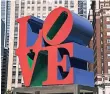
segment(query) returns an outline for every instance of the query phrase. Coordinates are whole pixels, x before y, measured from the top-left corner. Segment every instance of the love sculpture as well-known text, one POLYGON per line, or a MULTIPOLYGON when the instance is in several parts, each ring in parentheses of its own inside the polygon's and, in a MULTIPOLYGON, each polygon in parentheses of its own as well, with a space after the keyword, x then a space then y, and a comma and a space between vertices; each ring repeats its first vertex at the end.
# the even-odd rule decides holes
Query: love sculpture
POLYGON ((28 16, 17 19, 17 21, 19 24, 19 46, 17 50, 16 48, 16 54, 18 55, 19 59, 25 86, 32 86, 53 85, 57 85, 72 84, 76 84, 93 87, 94 85, 94 76, 93 72, 89 72, 87 69, 87 63, 94 63, 93 50, 87 47, 92 37, 93 33, 93 29, 91 23, 87 20, 71 12, 68 9, 61 7, 58 8, 54 9, 47 17, 45 21, 43 21, 37 18, 32 16, 28 16))

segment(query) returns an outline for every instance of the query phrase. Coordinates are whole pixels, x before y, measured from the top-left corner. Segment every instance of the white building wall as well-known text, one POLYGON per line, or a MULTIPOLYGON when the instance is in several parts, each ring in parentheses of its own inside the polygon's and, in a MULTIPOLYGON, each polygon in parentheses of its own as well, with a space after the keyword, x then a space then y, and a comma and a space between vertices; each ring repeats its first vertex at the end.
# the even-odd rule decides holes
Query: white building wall
POLYGON ((106 86, 105 89, 105 94, 110 94, 110 86, 106 86))
POLYGON ((110 94, 110 86, 105 86, 105 88, 99 87, 98 88, 98 94, 110 94))
POLYGON ((103 88, 102 87, 98 87, 98 94, 103 94, 103 88))
POLYGON ((13 58, 13 52, 14 38, 14 25, 15 21, 14 16, 15 18, 15 12, 14 7, 15 9, 15 3, 13 2, 11 2, 11 7, 10 11, 11 9, 10 14, 10 18, 11 16, 10 21, 10 31, 9 35, 10 33, 9 38, 10 36, 9 41, 9 57, 8 70, 7 84, 7 89, 11 89, 12 85, 12 72, 13 58))

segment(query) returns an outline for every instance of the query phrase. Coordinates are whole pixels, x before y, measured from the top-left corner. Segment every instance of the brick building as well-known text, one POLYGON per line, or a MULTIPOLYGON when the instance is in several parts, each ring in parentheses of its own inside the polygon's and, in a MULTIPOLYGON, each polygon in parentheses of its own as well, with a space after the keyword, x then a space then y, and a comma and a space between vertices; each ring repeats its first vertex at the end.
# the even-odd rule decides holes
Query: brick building
POLYGON ((90 71, 94 71, 94 73, 95 85, 99 87, 98 88, 99 93, 97 94, 110 94, 110 0, 98 0, 94 1, 92 0, 91 8, 89 12, 89 16, 88 17, 92 24, 94 29, 94 34, 89 46, 92 48, 93 48, 94 52, 94 65, 89 65, 89 67, 90 71))

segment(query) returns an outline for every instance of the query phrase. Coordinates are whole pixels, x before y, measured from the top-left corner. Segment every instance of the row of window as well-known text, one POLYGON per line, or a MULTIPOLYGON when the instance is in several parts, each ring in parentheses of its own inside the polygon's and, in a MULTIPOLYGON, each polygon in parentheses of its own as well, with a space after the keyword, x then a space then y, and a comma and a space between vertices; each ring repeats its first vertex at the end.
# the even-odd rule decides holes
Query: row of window
MULTIPOLYGON (((40 11, 41 9, 41 7, 37 7, 37 11, 40 11)), ((52 9, 52 7, 48 7, 48 11, 51 11, 52 9)), ((43 7, 43 11, 46 11, 46 7, 43 7)), ((28 6, 27 9, 30 9, 30 6, 28 6)), ((33 5, 32 10, 34 10, 34 6, 33 5)))
MULTIPOLYGON (((60 3, 58 4, 62 4, 62 0, 59 0, 59 2, 56 0, 53 2, 56 4, 60 3)), ((37 4, 41 4, 41 1, 39 0, 37 2, 37 4)), ((43 4, 46 4, 46 0, 43 0, 43 4)), ((65 4, 68 4, 68 0, 65 0, 65 4)), ((74 4, 74 2, 75 1, 71 0, 70 3, 74 4)), ((29 1, 27 1, 27 4, 31 4, 31 2, 29 1)), ((33 0, 32 3, 33 4, 35 4, 35 1, 33 0)))
POLYGON ((100 6, 101 8, 110 6, 110 5, 107 1, 106 3, 100 3, 100 6))
MULTIPOLYGON (((16 75, 16 71, 12 71, 12 75, 15 76, 16 75)), ((19 76, 22 75, 20 70, 18 73, 19 76)))
MULTIPOLYGON (((18 32, 17 34, 18 30, 18 24, 19 23, 15 22, 14 35, 15 36, 14 39, 14 46, 13 44, 14 48, 17 48, 17 40, 18 32)), ((16 4, 15 11, 15 19, 17 19, 19 14, 19 4, 16 4)), ((15 61, 15 59, 13 57, 14 60, 12 61, 15 61)))
MULTIPOLYGON (((37 6, 37 11, 40 11, 41 9, 40 5, 38 8, 37 6)), ((47 6, 43 7, 42 11, 46 11, 46 7, 47 6)), ((52 9, 52 7, 48 7, 48 11, 51 11, 52 9)), ((34 10, 36 8, 33 6, 32 5, 31 10, 34 10)), ((70 5, 70 8, 74 8, 74 5, 70 5)), ((27 9, 30 9, 30 6, 28 6, 27 9)), ((67 6, 63 6, 67 8, 69 7, 67 6)), ((83 10, 83 9, 82 8, 82 10, 83 10)))
MULTIPOLYGON (((15 83, 15 79, 12 79, 12 83, 14 84, 15 83)), ((18 79, 18 83, 21 83, 21 79, 18 79)))
MULTIPOLYGON (((16 67, 17 66, 13 65, 13 69, 11 70, 16 71, 16 67)), ((19 64, 19 69, 17 70, 21 71, 20 65, 19 64)))

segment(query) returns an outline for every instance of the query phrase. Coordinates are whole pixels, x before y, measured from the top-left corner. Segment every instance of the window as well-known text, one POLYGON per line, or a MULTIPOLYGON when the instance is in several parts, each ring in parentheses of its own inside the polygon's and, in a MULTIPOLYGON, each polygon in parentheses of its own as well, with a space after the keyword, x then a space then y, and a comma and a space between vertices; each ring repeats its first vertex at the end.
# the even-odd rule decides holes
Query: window
POLYGON ((39 0, 37 2, 37 4, 41 4, 41 1, 39 0))
POLYGON ((74 4, 73 6, 71 3, 70 8, 74 8, 74 4))
POLYGON ((24 4, 26 3, 22 2, 21 3, 21 8, 24 8, 24 4))
POLYGON ((65 1, 65 4, 68 4, 68 1, 65 1))
POLYGON ((105 6, 109 6, 109 3, 106 3, 105 6))
POLYGON ((59 4, 62 4, 62 0, 59 0, 59 4))
POLYGON ((18 79, 18 83, 21 83, 21 79, 18 79))
POLYGON ((17 37, 14 37, 14 41, 18 42, 17 41, 17 37))
POLYGON ((22 87, 25 87, 24 83, 22 83, 22 87))
POLYGON ((17 42, 14 42, 14 46, 16 49, 17 45, 17 42))
POLYGON ((84 14, 88 13, 86 12, 88 11, 83 11, 84 14))
POLYGON ((46 18, 46 16, 42 16, 42 18, 46 18))
POLYGON ((46 11, 46 7, 43 7, 43 11, 46 11))
POLYGON ((110 43, 110 39, 107 39, 107 43, 110 43))
POLYGON ((48 7, 48 11, 51 11, 52 9, 52 7, 48 7))
POLYGON ((100 5, 100 6, 102 9, 104 5, 100 5))
POLYGON ((13 71, 12 74, 14 77, 16 75, 16 71, 13 71))
POLYGON ((78 7, 82 8, 83 6, 83 1, 78 1, 78 7))
POLYGON ((13 69, 16 69, 16 66, 13 66, 13 69))
POLYGON ((18 27, 15 27, 15 32, 19 31, 18 30, 18 27))
POLYGON ((88 4, 84 3, 84 7, 85 6, 88 4))
POLYGON ((13 50, 13 54, 15 55, 15 50, 13 50))
POLYGON ((72 0, 70 2, 70 4, 74 4, 74 1, 72 0))
POLYGON ((107 54, 107 57, 110 58, 110 54, 107 54))
POLYGON ((43 13, 42 18, 46 18, 46 13, 43 13))
POLYGON ((15 15, 15 18, 18 18, 18 15, 15 15))
POLYGON ((40 13, 38 13, 37 16, 40 16, 40 13))
POLYGON ((21 15, 24 15, 24 11, 21 11, 21 15))
POLYGON ((110 36, 110 32, 107 32, 107 36, 110 36))
POLYGON ((65 5, 66 8, 68 8, 68 5, 65 5))
POLYGON ((70 1, 70 7, 73 8, 74 6, 74 1, 72 1, 74 0, 70 1))
POLYGON ((20 72, 19 70, 18 75, 21 75, 21 71, 20 72))
POLYGON ((15 79, 12 79, 12 83, 15 83, 15 79))
POLYGON ((108 69, 108 74, 110 74, 110 69, 108 69))
MULTIPOLYGON (((78 8, 78 12, 79 14, 83 14, 83 11, 82 8, 78 8)), ((81 16, 81 15, 80 15, 81 16)), ((83 15, 82 15, 83 16, 83 15)))
POLYGON ((31 15, 34 16, 34 14, 31 15))
POLYGON ((13 61, 13 65, 16 65, 16 61, 13 61))
POLYGON ((40 7, 37 7, 37 10, 40 11, 40 7))
POLYGON ((57 4, 57 0, 55 0, 55 4, 57 4))
POLYGON ((34 10, 34 7, 32 7, 32 10, 34 10))
POLYGON ((30 1, 26 2, 29 4, 30 4, 30 1))
POLYGON ((46 4, 46 0, 43 0, 43 4, 46 4))
POLYGON ((29 5, 27 8, 28 9, 30 9, 29 5))
POLYGON ((107 46, 107 50, 110 50, 110 46, 107 46))
POLYGON ((106 17, 106 21, 110 21, 110 17, 106 17))
POLYGON ((40 13, 39 14, 38 12, 37 17, 40 18, 40 13))
POLYGON ((33 0, 32 3, 33 4, 35 4, 35 1, 33 0))
POLYGON ((16 56, 13 56, 13 61, 16 61, 16 56))
POLYGON ((105 94, 105 91, 103 91, 103 94, 105 94))
POLYGON ((105 25, 108 27, 106 28, 110 28, 110 24, 105 25))

